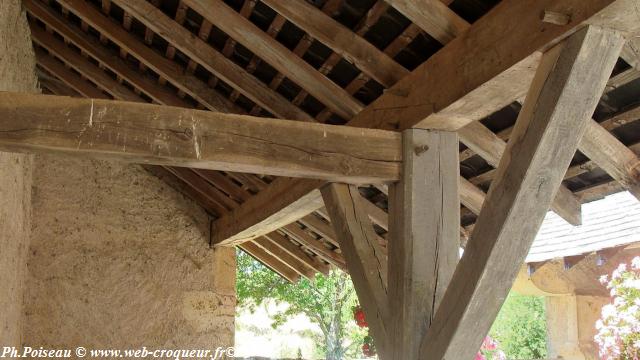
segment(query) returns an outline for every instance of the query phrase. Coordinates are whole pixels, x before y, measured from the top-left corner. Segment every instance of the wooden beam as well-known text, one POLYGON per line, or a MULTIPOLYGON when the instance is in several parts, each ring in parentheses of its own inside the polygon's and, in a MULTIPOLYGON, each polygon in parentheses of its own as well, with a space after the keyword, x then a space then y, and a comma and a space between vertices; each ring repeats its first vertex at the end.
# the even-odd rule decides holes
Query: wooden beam
MULTIPOLYGON (((495 134, 480 122, 473 122, 458 130, 458 133, 462 142, 488 162, 492 166, 497 168, 498 165, 506 148, 507 144, 495 134)), ((581 205, 576 196, 567 188, 563 185, 561 185, 552 204, 551 209, 572 225, 581 225, 581 205)))
POLYGON ((346 260, 347 267, 365 314, 380 356, 384 359, 387 352, 389 313, 387 290, 387 260, 379 245, 371 222, 364 210, 362 204, 362 198, 356 186, 341 184, 331 184, 322 188, 321 192, 334 229, 339 239, 342 251, 346 260))
POLYGON ((0 97, 0 113, 10 121, 3 121, 0 142, 5 149, 51 151, 107 157, 135 162, 287 176, 315 177, 348 182, 373 182, 394 180, 399 177, 400 137, 398 133, 273 119, 260 118, 129 102, 64 98, 11 93, 2 93, 0 97))
MULTIPOLYGON (((199 38, 167 16, 159 9, 152 4, 145 1, 132 1, 114 0, 114 2, 155 32, 159 34, 175 47, 196 61, 216 76, 264 108, 281 118, 311 121, 311 117, 303 111, 288 101, 281 95, 271 89, 265 84, 225 57, 204 41, 199 38)), ((218 18, 216 17, 213 22, 216 23, 218 18)))
POLYGON ((228 246, 247 241, 278 229, 312 213, 323 206, 321 195, 317 189, 323 182, 317 180, 300 183, 291 178, 277 178, 270 186, 248 200, 231 213, 215 221, 212 225, 213 244, 220 246, 228 246), (284 190, 277 193, 271 193, 271 189, 284 190), (263 203, 265 199, 269 201, 263 203), (281 205, 286 204, 286 208, 281 205))
POLYGON ((628 41, 621 54, 621 57, 630 65, 636 70, 640 70, 640 41, 636 38, 632 38, 628 40, 628 41))
POLYGON ((64 64, 56 59, 45 51, 37 47, 34 49, 36 56, 36 60, 39 66, 43 68, 63 82, 69 87, 85 97, 109 99, 109 96, 108 96, 95 86, 68 68, 64 66, 64 64))
MULTIPOLYGON (((470 123, 481 119, 525 96, 541 56, 540 50, 546 50, 588 23, 615 28, 625 34, 640 31, 640 24, 634 17, 634 0, 566 0, 559 4, 556 0, 541 0, 529 3, 518 0, 504 0, 457 38, 448 44, 348 122, 349 126, 390 129, 432 126, 441 123, 440 129, 458 129, 470 123), (553 10, 571 12, 571 21, 563 26, 542 22, 539 14, 553 10), (505 32, 511 34, 505 42, 505 32)), ((262 218, 277 216, 277 211, 286 211, 289 204, 300 198, 290 198, 289 203, 266 197, 260 201, 266 204, 277 201, 279 205, 268 208, 270 213, 263 213, 262 218)), ((268 190, 275 195, 287 192, 286 188, 268 190)), ((310 188, 312 184, 305 180, 297 180, 306 185, 296 184, 295 186, 310 188)), ((571 212, 562 216, 570 218, 571 212)), ((242 227, 256 225, 252 223, 242 227)))
POLYGON ((637 198, 640 199, 640 160, 636 154, 595 121, 590 120, 585 133, 579 145, 579 150, 620 183, 620 184, 637 198))
MULTIPOLYGON (((228 6, 221 0, 202 1, 198 0, 183 0, 187 5, 219 28, 272 66, 281 73, 293 81, 336 113, 344 118, 349 119, 362 110, 364 106, 342 88, 317 71, 302 59, 293 53, 284 46, 228 6)), ((119 4, 124 0, 117 0, 119 4)))
POLYGON ((463 19, 440 0, 385 0, 414 23, 424 30, 435 39, 444 44, 449 42, 465 31, 470 27, 469 23, 463 19))
POLYGON ((339 249, 335 251, 307 232, 301 229, 297 224, 293 223, 282 227, 281 230, 291 238, 312 251, 324 260, 340 269, 347 271, 345 260, 341 254, 336 251, 342 251, 339 249))
POLYGON ((367 41, 327 15, 316 7, 303 0, 266 0, 263 2, 310 35, 330 48, 335 52, 386 87, 390 87, 410 72, 390 57, 367 41))
MULTIPOLYGON (((28 12, 43 22, 48 26, 60 34, 64 38, 69 41, 112 71, 118 76, 124 79, 143 92, 157 103, 172 106, 187 107, 191 107, 192 105, 175 95, 173 91, 166 87, 159 85, 155 79, 140 73, 131 67, 127 62, 105 47, 102 43, 83 32, 43 3, 36 0, 25 0, 23 3, 28 12)), ((37 36, 37 27, 32 25, 32 37, 37 36)), ((89 98, 99 98, 94 96, 84 95, 89 98)))
POLYGON ((300 275, 305 277, 310 280, 314 279, 315 275, 315 269, 309 268, 302 262, 297 258, 291 255, 291 254, 279 247, 274 245, 268 238, 264 237, 260 237, 252 242, 255 244, 267 253, 277 258, 287 266, 293 270, 300 275))
POLYGON ((472 359, 494 320, 511 286, 536 234, 582 136, 614 66, 623 43, 622 36, 612 31, 587 26, 545 54, 539 67, 507 148, 498 168, 497 178, 489 193, 473 232, 430 328, 421 345, 421 358, 440 359, 472 359))
POLYGON ((264 236, 266 238, 270 240, 273 244, 297 259, 311 269, 326 275, 329 271, 329 266, 327 265, 317 258, 304 252, 301 248, 297 246, 284 236, 275 231, 264 236))
POLYGON ((387 92, 397 96, 380 97, 358 116, 356 123, 369 127, 396 126, 401 129, 413 127, 455 130, 484 117, 518 99, 525 94, 538 61, 540 51, 544 51, 586 24, 590 24, 614 29, 626 35, 631 35, 640 31, 640 23, 634 20, 636 4, 633 0, 566 0, 560 3, 554 0, 543 0, 530 3, 516 0, 509 0, 501 2, 466 31, 416 69, 410 75, 387 92), (545 22, 540 15, 551 11, 569 15, 570 20, 565 26, 545 22), (508 39, 502 36, 509 32, 508 39))
POLYGON ((241 249, 272 270, 284 278, 293 283, 297 282, 300 278, 300 275, 281 261, 265 251, 254 243, 252 242, 248 242, 238 245, 241 249))
POLYGON ((34 41, 62 60, 85 77, 101 87, 101 84, 111 83, 115 86, 109 86, 101 88, 115 98, 127 101, 139 102, 143 101, 141 97, 131 90, 123 85, 112 81, 113 79, 101 69, 83 57, 80 53, 76 52, 66 45, 65 43, 46 31, 35 26, 31 26, 31 36, 34 41))
POLYGON ((60 0, 59 3, 70 10, 81 19, 103 34, 128 53, 134 56, 147 67, 171 82, 174 86, 188 94, 212 111, 229 112, 234 113, 239 112, 238 108, 226 98, 193 75, 186 72, 177 64, 159 54, 126 30, 120 25, 83 0, 60 0))
POLYGON ((391 360, 418 359, 420 343, 428 328, 456 267, 459 255, 459 244, 460 222, 458 191, 459 168, 458 153, 458 138, 456 133, 411 129, 403 132, 403 153, 404 159, 402 180, 389 186, 390 225, 389 244, 389 294, 389 306, 391 313, 390 334, 391 360))
MULTIPOLYGON (((183 168, 164 168, 156 167, 152 172, 162 178, 168 175, 177 178, 189 186, 182 187, 184 191, 208 211, 217 215, 224 214, 239 205, 211 186, 189 169, 183 168)), ((39 63, 46 65, 50 69, 64 82, 80 90, 84 96, 108 99, 106 95, 74 73, 69 70, 62 64, 40 49, 36 49, 39 63)), ((264 263, 269 261, 273 270, 280 274, 284 272, 282 267, 276 263, 282 259, 276 259, 277 261, 259 251, 254 251, 256 258, 264 263)), ((306 265, 310 264, 312 269, 322 272, 328 272, 327 267, 316 260, 310 259, 308 264, 305 262, 305 258, 297 257, 299 261, 306 265)), ((101 78, 100 87, 111 89, 121 87, 119 83, 109 78, 101 78)), ((261 243, 264 250, 274 258, 279 254, 275 244, 261 243)), ((286 261, 286 263, 295 268, 299 263, 286 261)), ((314 276, 310 273, 299 271, 304 276, 314 276)), ((173 102, 165 97, 159 97, 164 101, 173 102)), ((288 242, 289 246, 296 247, 292 243, 288 242)), ((118 94, 126 93, 121 90, 118 94)), ((289 248, 289 253, 294 250, 289 248)), ((150 92, 155 91, 152 87, 150 92)), ((142 97, 137 100, 143 101, 142 97)))
POLYGON ((460 202, 474 214, 479 215, 486 196, 486 195, 483 191, 467 180, 463 177, 459 176, 458 180, 459 182, 459 190, 460 202))

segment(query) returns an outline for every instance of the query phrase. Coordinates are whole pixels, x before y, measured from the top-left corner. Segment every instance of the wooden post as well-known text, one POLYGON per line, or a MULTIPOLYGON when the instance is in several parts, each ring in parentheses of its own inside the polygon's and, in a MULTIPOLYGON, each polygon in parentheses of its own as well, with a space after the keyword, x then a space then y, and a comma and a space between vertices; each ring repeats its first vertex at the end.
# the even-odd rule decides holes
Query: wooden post
POLYGON ((417 359, 420 342, 426 333, 436 309, 454 272, 459 256, 459 214, 458 181, 459 175, 457 134, 453 132, 410 129, 403 132, 403 165, 401 181, 393 184, 389 188, 390 237, 389 242, 389 294, 389 305, 391 313, 389 354, 393 360, 417 359))
POLYGON ((504 155, 499 164, 496 180, 492 185, 464 254, 453 276, 431 326, 422 342, 420 354, 421 359, 472 359, 494 320, 521 266, 580 141, 618 57, 624 41, 622 37, 613 31, 594 27, 586 27, 544 54, 504 155))
POLYGON ((387 290, 387 260, 379 244, 371 221, 362 204, 364 200, 356 186, 343 184, 331 184, 321 189, 323 198, 342 251, 346 260, 346 264, 365 314, 381 359, 387 359, 387 351, 389 314, 387 290))

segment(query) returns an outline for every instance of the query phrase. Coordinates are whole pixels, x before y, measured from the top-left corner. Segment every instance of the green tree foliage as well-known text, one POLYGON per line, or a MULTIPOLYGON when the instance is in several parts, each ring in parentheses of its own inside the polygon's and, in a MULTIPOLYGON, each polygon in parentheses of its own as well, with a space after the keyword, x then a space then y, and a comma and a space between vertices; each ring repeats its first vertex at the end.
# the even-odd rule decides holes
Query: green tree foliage
POLYGON ((509 359, 541 359, 546 358, 547 353, 546 348, 546 321, 545 316, 544 301, 542 297, 526 296, 520 295, 512 292, 508 297, 491 329, 490 333, 491 337, 498 340, 501 348, 505 353, 509 359))
POLYGON ((355 356, 365 335, 363 331, 356 326, 353 320, 352 307, 356 304, 357 299, 353 285, 348 275, 338 270, 333 270, 326 276, 318 274, 313 281, 302 279, 296 284, 291 284, 243 252, 238 251, 237 264, 237 293, 239 306, 252 309, 268 300, 289 304, 286 308, 275 316, 273 326, 277 327, 293 316, 300 314, 304 314, 321 329, 323 336, 323 342, 320 349, 327 360, 338 360, 355 356))

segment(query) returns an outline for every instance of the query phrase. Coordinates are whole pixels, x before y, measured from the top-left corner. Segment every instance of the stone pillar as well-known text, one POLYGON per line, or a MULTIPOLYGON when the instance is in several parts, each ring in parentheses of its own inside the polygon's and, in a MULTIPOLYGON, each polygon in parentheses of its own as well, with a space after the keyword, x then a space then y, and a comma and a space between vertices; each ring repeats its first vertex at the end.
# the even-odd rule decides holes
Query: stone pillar
MULTIPOLYGON (((2 287, 0 294, 0 346, 20 346, 22 339, 22 309, 26 261, 30 232, 31 210, 31 188, 32 156, 0 152, 0 283, 2 287)), ((20 0, 0 0, 0 91, 31 92, 39 92, 35 72, 35 58, 32 48, 30 34, 25 15, 21 8, 20 0)))
POLYGON ((548 357, 553 359, 560 358, 567 360, 598 360, 598 349, 593 339, 596 332, 595 323, 600 316, 602 306, 610 300, 605 297, 572 295, 546 296, 547 339, 548 343, 548 357))

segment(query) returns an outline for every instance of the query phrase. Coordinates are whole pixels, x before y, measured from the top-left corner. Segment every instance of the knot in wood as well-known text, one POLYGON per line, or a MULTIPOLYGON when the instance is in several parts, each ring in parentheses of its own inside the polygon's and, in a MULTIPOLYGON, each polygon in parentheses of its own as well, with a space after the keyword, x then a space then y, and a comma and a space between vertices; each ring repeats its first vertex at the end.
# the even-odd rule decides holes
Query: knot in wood
POLYGON ((414 148, 414 151, 416 155, 420 155, 423 153, 424 153, 429 150, 429 146, 427 145, 419 145, 414 148))

